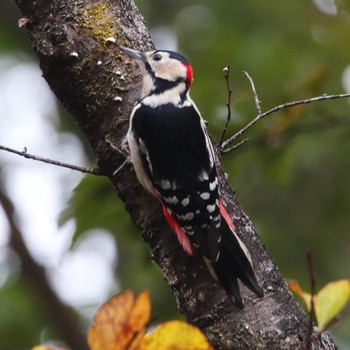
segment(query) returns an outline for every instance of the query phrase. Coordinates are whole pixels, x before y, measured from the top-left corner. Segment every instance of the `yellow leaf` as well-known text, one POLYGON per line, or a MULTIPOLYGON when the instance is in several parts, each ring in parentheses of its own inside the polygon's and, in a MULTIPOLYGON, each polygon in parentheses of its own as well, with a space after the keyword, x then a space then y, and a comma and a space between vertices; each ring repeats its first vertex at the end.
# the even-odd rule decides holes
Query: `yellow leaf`
MULTIPOLYGON (((314 298, 315 314, 318 326, 321 329, 333 318, 341 311, 349 299, 350 297, 350 280, 344 280, 341 280, 329 283, 321 289, 318 293, 314 298)), ((297 282, 293 280, 289 282, 289 289, 293 292, 300 296, 305 302, 308 310, 310 313, 311 305, 311 295, 303 291, 300 286, 297 282)))
POLYGON ((149 321, 150 313, 150 301, 148 292, 142 292, 136 301, 133 292, 129 290, 117 295, 101 306, 94 318, 94 325, 89 329, 88 342, 91 350, 124 350, 129 349, 132 345, 136 350, 142 339, 145 332, 145 327, 149 321))
POLYGON ((322 328, 343 309, 350 297, 350 280, 344 280, 341 280, 329 283, 321 289, 317 295, 315 305, 315 311, 319 327, 322 328))
POLYGON ((158 349, 167 350, 214 350, 205 337, 199 329, 184 322, 180 321, 171 321, 163 323, 159 326, 151 333, 145 337, 141 345, 140 350, 160 350, 158 349))

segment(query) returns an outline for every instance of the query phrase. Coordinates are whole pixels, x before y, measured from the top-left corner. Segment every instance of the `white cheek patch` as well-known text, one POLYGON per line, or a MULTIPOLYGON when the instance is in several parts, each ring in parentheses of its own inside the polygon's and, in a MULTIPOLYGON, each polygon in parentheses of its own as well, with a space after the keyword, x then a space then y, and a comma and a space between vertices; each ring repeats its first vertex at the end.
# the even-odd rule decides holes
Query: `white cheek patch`
POLYGON ((156 77, 170 81, 175 81, 181 78, 185 80, 186 80, 187 76, 187 70, 185 66, 179 61, 168 57, 164 57, 161 61, 152 63, 151 64, 156 76, 156 77))

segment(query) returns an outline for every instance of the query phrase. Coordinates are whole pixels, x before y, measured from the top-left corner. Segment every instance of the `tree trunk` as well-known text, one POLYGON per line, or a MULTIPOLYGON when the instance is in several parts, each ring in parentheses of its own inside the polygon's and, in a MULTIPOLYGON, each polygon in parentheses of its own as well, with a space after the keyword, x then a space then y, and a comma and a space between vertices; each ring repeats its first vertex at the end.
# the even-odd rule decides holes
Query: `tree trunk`
MULTIPOLYGON (((305 349, 308 331, 308 318, 302 311, 290 293, 287 285, 261 243, 250 220, 240 207, 219 163, 218 168, 223 199, 235 222, 239 235, 250 251, 259 283, 264 287, 265 297, 260 300, 243 286, 241 290, 245 306, 243 310, 237 309, 226 296, 223 290, 210 276, 200 257, 186 257, 177 242, 175 236, 163 219, 159 204, 144 191, 137 181, 131 165, 127 166, 113 178, 113 173, 124 161, 123 157, 113 146, 120 145, 127 131, 129 113, 137 97, 141 81, 134 63, 106 39, 113 36, 117 44, 145 51, 152 49, 153 45, 142 17, 132 0, 15 0, 27 22, 26 26, 32 45, 38 56, 44 76, 57 97, 72 115, 88 139, 97 159, 98 166, 112 181, 137 227, 142 231, 143 238, 150 246, 154 261, 159 265, 171 288, 181 311, 189 322, 201 328, 216 349, 305 349)), ((337 349, 328 333, 318 336, 315 332, 312 349, 337 349)))

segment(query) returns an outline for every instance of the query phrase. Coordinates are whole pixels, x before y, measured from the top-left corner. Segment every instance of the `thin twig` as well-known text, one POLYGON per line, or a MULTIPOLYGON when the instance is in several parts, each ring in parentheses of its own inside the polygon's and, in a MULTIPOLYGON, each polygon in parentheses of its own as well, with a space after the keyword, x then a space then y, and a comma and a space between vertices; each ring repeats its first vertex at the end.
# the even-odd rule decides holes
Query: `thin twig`
POLYGON ((327 331, 336 323, 342 318, 341 314, 338 314, 335 316, 329 321, 325 324, 319 333, 321 334, 322 333, 327 331))
POLYGON ((226 121, 219 143, 219 147, 222 151, 223 148, 222 145, 224 141, 224 138, 226 134, 229 123, 231 119, 231 98, 233 90, 231 89, 230 84, 229 78, 230 72, 230 68, 231 67, 227 66, 223 69, 226 83, 227 93, 227 101, 226 105, 227 109, 227 116, 226 121))
POLYGON ((311 293, 310 306, 309 325, 308 332, 306 348, 306 350, 311 350, 313 335, 313 318, 315 314, 315 290, 316 284, 315 273, 313 263, 312 254, 311 250, 307 250, 307 259, 309 271, 310 280, 311 288, 310 295, 311 293))
POLYGON ((253 94, 256 107, 256 108, 258 115, 261 115, 262 113, 261 106, 261 102, 258 96, 253 79, 252 78, 248 73, 249 72, 243 71, 243 75, 249 80, 253 94))
POLYGON ((232 151, 236 150, 242 146, 249 141, 249 138, 245 139, 231 147, 227 149, 221 151, 222 154, 228 153, 232 151))
POLYGON ((249 129, 256 123, 265 117, 280 110, 290 108, 298 105, 307 104, 314 102, 335 99, 346 98, 350 98, 350 93, 346 94, 328 95, 326 94, 308 99, 300 100, 286 103, 275 107, 259 115, 245 126, 227 140, 222 143, 221 149, 224 153, 228 153, 223 151, 230 145, 239 137, 249 129))
POLYGON ((104 175, 97 169, 92 169, 78 166, 58 161, 45 158, 31 154, 27 153, 27 151, 26 147, 21 151, 16 150, 11 148, 0 145, 0 150, 6 151, 12 153, 22 156, 28 159, 32 159, 38 161, 66 168, 84 173, 96 175, 104 175))

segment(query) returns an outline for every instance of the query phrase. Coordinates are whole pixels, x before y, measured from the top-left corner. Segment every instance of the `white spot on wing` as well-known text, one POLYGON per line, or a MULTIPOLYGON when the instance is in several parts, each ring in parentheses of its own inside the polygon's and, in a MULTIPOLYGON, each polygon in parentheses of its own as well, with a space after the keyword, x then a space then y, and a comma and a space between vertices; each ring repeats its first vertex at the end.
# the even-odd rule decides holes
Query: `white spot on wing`
POLYGON ((216 177, 214 181, 210 183, 209 187, 212 192, 217 186, 218 184, 218 179, 216 177))
POLYGON ((199 179, 202 181, 205 181, 209 179, 209 176, 207 172, 205 171, 204 171, 199 175, 199 179))
POLYGON ((221 220, 220 221, 221 217, 220 214, 218 215, 212 219, 216 222, 220 222, 221 220))
POLYGON ((190 201, 189 197, 184 198, 181 202, 181 203, 184 207, 188 205, 190 201))
POLYGON ((169 190, 171 188, 171 184, 169 180, 162 180, 160 183, 160 187, 164 190, 169 190))
POLYGON ((171 197, 164 197, 164 201, 169 204, 176 204, 178 203, 178 199, 175 195, 171 197))
POLYGON ((200 197, 204 200, 208 200, 210 197, 210 193, 208 192, 204 192, 200 194, 200 197))
POLYGON ((215 211, 216 207, 215 203, 214 205, 207 205, 207 207, 206 207, 209 213, 213 213, 215 211))
POLYGON ((189 221, 193 219, 194 215, 192 212, 188 212, 187 214, 183 215, 179 215, 179 219, 183 221, 189 221))

